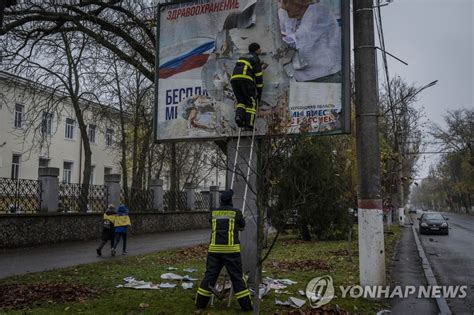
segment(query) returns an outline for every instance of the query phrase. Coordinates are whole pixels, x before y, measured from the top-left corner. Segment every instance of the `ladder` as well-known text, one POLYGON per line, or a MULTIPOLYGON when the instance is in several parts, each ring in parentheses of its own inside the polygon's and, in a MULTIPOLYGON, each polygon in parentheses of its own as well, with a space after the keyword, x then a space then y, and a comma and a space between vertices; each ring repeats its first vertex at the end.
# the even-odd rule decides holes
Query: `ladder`
MULTIPOLYGON (((247 161, 247 171, 245 179, 245 186, 243 199, 242 210, 241 209, 243 215, 245 213, 247 193, 248 193, 248 183, 250 175, 251 163, 251 159, 252 159, 255 140, 256 122, 256 118, 254 124, 252 131, 250 150, 249 157, 247 161)), ((235 154, 232 172, 232 177, 231 182, 230 189, 233 189, 234 182, 235 178, 237 163, 240 148, 245 146, 240 146, 240 142, 242 134, 242 128, 239 128, 238 137, 235 154)))

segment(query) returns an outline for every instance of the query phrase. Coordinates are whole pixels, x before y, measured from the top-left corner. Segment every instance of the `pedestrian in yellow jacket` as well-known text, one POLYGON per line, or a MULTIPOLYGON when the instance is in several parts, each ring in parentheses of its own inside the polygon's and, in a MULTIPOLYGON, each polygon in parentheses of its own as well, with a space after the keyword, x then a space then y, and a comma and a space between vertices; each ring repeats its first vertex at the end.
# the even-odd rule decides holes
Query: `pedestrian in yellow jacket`
POLYGON ((123 239, 123 246, 122 255, 126 255, 128 229, 131 225, 130 219, 128 215, 128 208, 122 204, 118 206, 117 213, 114 224, 115 236, 115 242, 113 247, 111 251, 111 255, 115 257, 116 249, 121 239, 123 239))

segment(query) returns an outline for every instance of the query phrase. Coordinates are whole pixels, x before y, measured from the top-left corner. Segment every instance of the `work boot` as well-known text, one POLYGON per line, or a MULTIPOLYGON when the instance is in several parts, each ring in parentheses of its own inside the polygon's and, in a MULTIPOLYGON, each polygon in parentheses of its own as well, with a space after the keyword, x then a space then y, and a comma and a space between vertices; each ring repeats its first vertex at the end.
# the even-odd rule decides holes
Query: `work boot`
POLYGON ((235 120, 235 121, 238 127, 240 128, 244 127, 245 122, 242 116, 241 116, 237 114, 236 113, 235 120))

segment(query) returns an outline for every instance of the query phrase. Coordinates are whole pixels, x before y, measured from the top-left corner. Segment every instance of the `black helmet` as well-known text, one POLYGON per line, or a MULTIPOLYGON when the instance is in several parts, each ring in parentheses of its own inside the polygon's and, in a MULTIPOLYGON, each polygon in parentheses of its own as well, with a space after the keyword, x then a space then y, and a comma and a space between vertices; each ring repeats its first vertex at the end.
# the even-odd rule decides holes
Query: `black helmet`
POLYGON ((228 189, 221 193, 220 199, 222 204, 232 204, 233 191, 232 189, 228 189))
POLYGON ((250 53, 254 53, 259 49, 261 48, 259 44, 257 43, 251 43, 248 48, 249 52, 250 53))

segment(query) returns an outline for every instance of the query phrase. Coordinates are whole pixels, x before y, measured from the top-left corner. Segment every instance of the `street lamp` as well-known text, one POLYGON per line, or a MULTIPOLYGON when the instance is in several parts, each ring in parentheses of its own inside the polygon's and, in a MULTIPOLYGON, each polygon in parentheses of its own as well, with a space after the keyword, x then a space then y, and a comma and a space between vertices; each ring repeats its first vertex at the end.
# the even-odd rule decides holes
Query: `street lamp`
POLYGON ((401 103, 405 102, 408 97, 410 97, 410 99, 412 99, 417 95, 424 90, 437 84, 439 80, 435 80, 431 82, 418 89, 416 92, 411 95, 407 95, 401 98, 400 100, 393 104, 390 104, 390 107, 383 113, 383 117, 384 116, 396 106, 400 104, 401 103))

